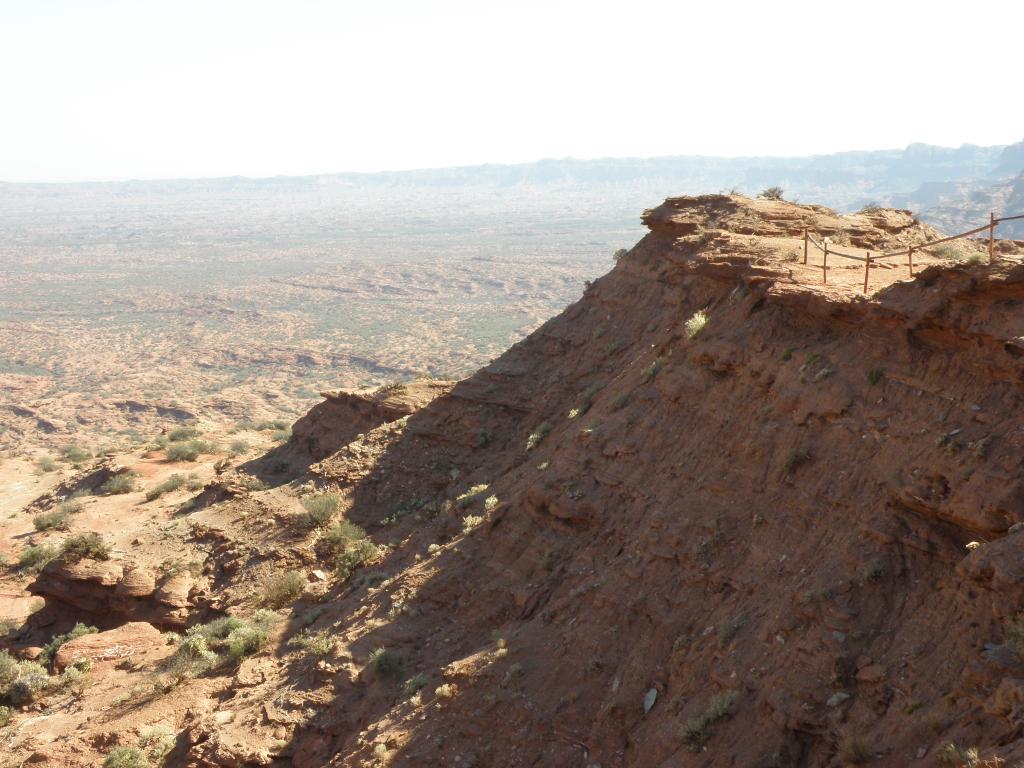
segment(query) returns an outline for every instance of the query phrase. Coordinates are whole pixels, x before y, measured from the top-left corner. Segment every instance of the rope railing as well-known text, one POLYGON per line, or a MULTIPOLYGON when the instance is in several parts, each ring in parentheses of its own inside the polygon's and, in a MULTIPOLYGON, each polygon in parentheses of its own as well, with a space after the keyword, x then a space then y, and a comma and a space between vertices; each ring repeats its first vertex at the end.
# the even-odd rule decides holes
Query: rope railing
POLYGON ((968 231, 918 245, 913 245, 901 250, 877 253, 873 255, 871 251, 866 251, 864 256, 831 249, 831 244, 826 236, 820 241, 810 234, 809 227, 804 226, 804 253, 803 264, 807 265, 809 246, 812 244, 824 254, 822 263, 823 283, 827 282, 828 259, 830 255, 865 263, 864 286, 864 293, 867 293, 871 267, 873 263, 880 267, 891 269, 891 265, 883 264, 881 260, 901 256, 907 256, 907 264, 910 276, 914 275, 913 253, 929 249, 941 244, 988 231, 988 250, 989 264, 994 263, 994 235, 996 227, 1004 222, 1024 219, 1024 214, 998 218, 991 212, 989 223, 968 231))

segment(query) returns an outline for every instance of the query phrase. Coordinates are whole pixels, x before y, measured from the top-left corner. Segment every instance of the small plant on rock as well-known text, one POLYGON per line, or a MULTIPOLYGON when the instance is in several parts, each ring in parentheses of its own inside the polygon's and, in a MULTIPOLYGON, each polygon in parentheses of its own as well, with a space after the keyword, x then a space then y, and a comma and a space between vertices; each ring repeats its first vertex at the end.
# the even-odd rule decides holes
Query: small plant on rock
POLYGON ((100 492, 109 495, 114 495, 125 494, 135 491, 135 485, 134 478, 130 473, 124 472, 112 476, 100 486, 100 492))
POLYGON ((142 750, 134 747, 117 747, 109 753, 102 765, 103 768, 150 768, 151 764, 142 750))
POLYGON ((61 555, 65 561, 73 563, 85 559, 90 559, 98 561, 105 561, 110 559, 110 549, 101 536, 95 532, 90 532, 69 537, 62 543, 61 555))
POLYGON ((19 558, 19 568, 29 571, 39 571, 48 563, 54 559, 59 555, 59 552, 54 546, 44 544, 36 546, 28 546, 22 552, 19 558))
POLYGON ((309 496, 302 500, 302 504, 306 511, 308 524, 312 527, 320 528, 328 526, 340 506, 340 498, 336 493, 325 492, 309 496))
POLYGON ((368 666, 375 674, 385 677, 394 677, 400 674, 402 667, 401 659, 393 653, 385 648, 379 648, 371 653, 369 660, 368 666))
POLYGON ((708 320, 708 316, 706 310, 698 310, 685 322, 685 326, 688 338, 693 339, 706 327, 708 320))
POLYGON ((71 513, 59 506, 53 510, 36 515, 33 519, 34 528, 39 531, 56 530, 67 531, 70 527, 71 517, 71 513))
POLYGON ((305 576, 299 571, 292 570, 272 577, 266 582, 263 595, 265 604, 275 608, 279 608, 293 602, 301 596, 307 583, 305 576))

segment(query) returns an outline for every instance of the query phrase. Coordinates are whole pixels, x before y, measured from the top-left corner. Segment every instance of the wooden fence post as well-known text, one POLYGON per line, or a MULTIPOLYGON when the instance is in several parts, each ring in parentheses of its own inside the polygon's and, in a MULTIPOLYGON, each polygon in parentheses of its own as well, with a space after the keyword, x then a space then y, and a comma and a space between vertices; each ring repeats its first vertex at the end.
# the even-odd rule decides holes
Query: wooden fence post
POLYGON ((909 273, 912 278, 913 276, 913 248, 912 246, 908 248, 908 261, 909 273))
POLYGON ((829 242, 827 238, 824 241, 823 273, 823 283, 827 283, 827 265, 829 242))
POLYGON ((804 243, 804 247, 803 264, 806 265, 808 258, 808 227, 805 226, 803 236, 804 243))
POLYGON ((996 223, 996 219, 994 212, 990 212, 990 226, 988 248, 989 263, 990 265, 994 263, 994 234, 996 223))
POLYGON ((864 293, 866 294, 868 290, 869 272, 870 267, 871 263, 871 255, 870 251, 867 251, 866 254, 865 270, 864 281, 864 293))

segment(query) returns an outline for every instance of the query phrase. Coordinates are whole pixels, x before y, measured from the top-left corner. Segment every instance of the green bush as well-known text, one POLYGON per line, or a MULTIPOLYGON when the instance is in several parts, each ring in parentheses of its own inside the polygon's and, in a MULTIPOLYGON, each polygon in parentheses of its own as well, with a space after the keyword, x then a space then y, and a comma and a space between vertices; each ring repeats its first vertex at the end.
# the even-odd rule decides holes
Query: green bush
POLYGON ((91 458, 91 453, 76 445, 67 445, 62 450, 62 458, 67 461, 75 464, 83 462, 91 458))
POLYGON ((100 561, 109 560, 110 554, 109 547, 97 532, 91 532, 72 536, 63 542, 60 555, 68 562, 77 562, 83 559, 90 559, 100 561))
POLYGON ((115 475, 110 478, 100 486, 100 491, 105 494, 110 495, 126 494, 135 491, 135 486, 134 477, 129 473, 121 473, 115 475))
POLYGON ((58 466, 56 461, 52 457, 46 456, 37 460, 37 466, 40 472, 46 473, 51 472, 56 470, 58 466))
POLYGON ((312 527, 325 527, 329 525, 334 515, 340 507, 340 499, 337 494, 330 492, 323 492, 306 497, 301 502, 307 513, 307 522, 312 527))
POLYGON ((90 634, 94 634, 98 632, 98 628, 94 626, 88 626, 79 622, 67 633, 54 636, 48 644, 44 646, 43 650, 39 658, 40 663, 48 666, 52 665, 60 648, 69 641, 82 636, 90 634))
POLYGON ((175 742, 175 734, 171 729, 165 726, 155 726, 142 731, 137 742, 139 748, 144 752, 149 759, 161 764, 169 752, 173 749, 175 742))
POLYGON ((371 653, 368 666, 375 674, 386 677, 394 677, 400 674, 402 669, 402 663, 400 658, 385 648, 379 648, 371 653))
POLYGON ((688 721, 683 728, 682 736, 685 744, 692 752, 699 752, 707 741, 709 737, 707 730, 708 726, 732 713, 738 696, 737 691, 727 691, 712 698, 707 710, 701 715, 688 721))
POLYGON ((57 509, 72 515, 79 513, 84 509, 83 504, 74 497, 57 505, 57 509))
POLYGON ((6 727, 10 723, 12 716, 12 711, 10 707, 6 706, 0 706, 0 728, 6 727))
POLYGON ((275 608, 278 608, 293 602, 301 596, 307 583, 305 576, 299 571, 292 570, 271 577, 265 584, 263 596, 265 604, 275 608))
POLYGON ((207 442, 193 439, 186 442, 175 442, 169 445, 166 452, 166 457, 168 461, 175 462, 192 462, 197 460, 200 455, 213 452, 213 447, 207 442))
POLYGON ((7 700, 16 705, 28 703, 32 701, 49 687, 50 679, 46 670, 41 664, 31 661, 13 659, 7 650, 1 650, 0 655, 0 699, 7 700))
POLYGON ((38 531, 57 530, 67 531, 70 527, 71 513, 59 506, 53 510, 36 515, 33 519, 34 526, 38 531))
POLYGON ((305 630, 289 639, 288 646, 294 648, 307 655, 324 657, 329 655, 333 652, 335 645, 335 637, 327 630, 323 630, 313 633, 305 630))
POLYGON ((110 752, 102 764, 102 768, 150 768, 151 763, 141 749, 133 747, 117 747, 110 752))
POLYGON ((352 544, 361 540, 366 539, 367 535, 363 529, 347 520, 342 520, 336 525, 327 530, 321 539, 333 554, 341 553, 352 544))
POLYGON ((30 571, 39 571, 48 563, 57 557, 59 553, 57 549, 50 545, 45 544, 37 546, 28 546, 22 552, 19 558, 19 568, 30 571))
POLYGON ((276 430, 274 431, 290 430, 291 425, 287 420, 280 419, 276 420, 272 420, 262 421, 258 423, 253 427, 254 431, 267 431, 276 430))
POLYGON ((529 435, 526 445, 526 450, 531 451, 551 432, 552 428, 550 424, 544 421, 542 424, 538 426, 537 430, 529 435))
POLYGON ((363 538, 350 544, 338 555, 335 565, 338 577, 342 581, 347 580, 355 570, 376 559, 380 553, 380 549, 367 538, 363 538))
POLYGON ((262 647, 268 638, 270 629, 281 619, 271 611, 257 610, 250 619, 235 617, 224 617, 205 624, 191 627, 186 632, 173 656, 167 662, 167 671, 179 679, 195 676, 211 669, 228 660, 238 662, 243 658, 256 652, 262 647))
POLYGON ((708 321, 708 316, 705 310, 698 310, 686 321, 685 325, 687 333, 687 337, 691 339, 695 338, 706 326, 708 321))
POLYGON ((456 497, 456 504, 461 508, 467 507, 477 498, 489 489, 489 484, 478 484, 473 486, 463 493, 456 497))
POLYGON ((784 190, 781 187, 773 186, 762 190, 758 197, 769 200, 778 201, 783 201, 784 190))
POLYGON ((152 501, 158 498, 163 494, 172 492, 179 489, 185 485, 186 479, 184 475, 174 473, 164 481, 153 488, 146 492, 146 501, 152 501))
POLYGON ((168 439, 172 442, 178 442, 191 440, 199 436, 200 432, 195 426, 182 426, 171 430, 168 435, 168 439))

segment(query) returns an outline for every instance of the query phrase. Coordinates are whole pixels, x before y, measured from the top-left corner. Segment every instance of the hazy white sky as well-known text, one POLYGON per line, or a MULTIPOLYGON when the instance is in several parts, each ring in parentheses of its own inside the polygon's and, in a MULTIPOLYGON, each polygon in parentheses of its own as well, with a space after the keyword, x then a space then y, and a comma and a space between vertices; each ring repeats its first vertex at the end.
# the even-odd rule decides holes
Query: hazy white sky
POLYGON ((359 0, 0 0, 0 180, 63 180, 294 174, 526 161, 547 157, 650 156, 672 154, 802 154, 898 147, 917 141, 946 145, 1008 143, 1024 139, 1024 99, 1020 95, 1022 3, 979 0, 950 11, 940 2, 680 0, 642 2, 359 0))

